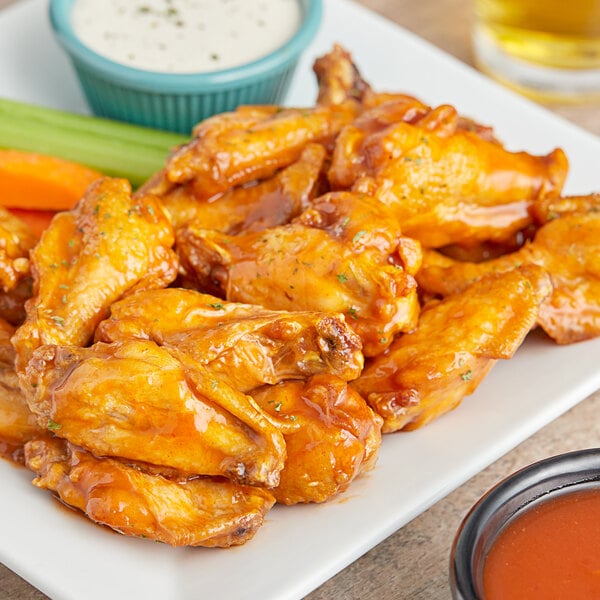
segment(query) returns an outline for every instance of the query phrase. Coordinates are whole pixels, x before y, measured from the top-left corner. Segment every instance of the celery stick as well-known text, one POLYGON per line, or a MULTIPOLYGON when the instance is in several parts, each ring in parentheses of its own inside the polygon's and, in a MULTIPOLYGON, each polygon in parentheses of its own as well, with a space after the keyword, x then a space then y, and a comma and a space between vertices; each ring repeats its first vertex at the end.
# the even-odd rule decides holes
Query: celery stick
POLYGON ((190 139, 186 136, 106 119, 75 114, 0 98, 0 147, 45 154, 78 162, 111 176, 128 178, 136 188, 154 173, 162 168, 170 151, 190 139))

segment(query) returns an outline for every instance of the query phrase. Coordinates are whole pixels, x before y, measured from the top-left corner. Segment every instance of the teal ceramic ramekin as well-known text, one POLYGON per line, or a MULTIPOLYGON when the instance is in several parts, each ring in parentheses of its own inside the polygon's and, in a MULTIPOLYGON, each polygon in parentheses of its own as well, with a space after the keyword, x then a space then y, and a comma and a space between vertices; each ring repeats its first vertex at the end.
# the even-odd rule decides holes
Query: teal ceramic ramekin
POLYGON ((51 23, 58 40, 69 56, 91 109, 97 115, 151 127, 189 134, 196 123, 211 115, 231 110, 242 104, 276 104, 282 101, 290 83, 300 55, 313 39, 319 27, 322 15, 322 0, 299 0, 303 17, 299 30, 284 45, 262 58, 234 68, 204 73, 169 73, 148 71, 119 64, 92 51, 79 40, 72 27, 70 16, 72 6, 78 0, 51 0, 49 11, 51 23))

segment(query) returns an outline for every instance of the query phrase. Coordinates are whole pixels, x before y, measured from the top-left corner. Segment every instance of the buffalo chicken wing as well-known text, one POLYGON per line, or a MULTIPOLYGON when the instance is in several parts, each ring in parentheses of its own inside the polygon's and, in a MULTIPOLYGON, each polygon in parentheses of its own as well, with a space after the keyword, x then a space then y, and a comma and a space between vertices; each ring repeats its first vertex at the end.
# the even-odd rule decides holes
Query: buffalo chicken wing
POLYGON ((27 320, 17 331, 13 340, 17 353, 17 373, 23 372, 34 349, 45 344, 70 345, 85 345, 91 340, 96 326, 107 314, 111 303, 128 293, 141 289, 167 286, 177 274, 177 259, 171 248, 173 241, 173 232, 162 207, 156 198, 149 196, 132 201, 130 184, 126 180, 105 178, 99 180, 90 186, 81 201, 70 211, 57 214, 31 254, 34 284, 33 297, 26 305, 27 320))
POLYGON ((503 241, 532 222, 527 208, 538 198, 560 195, 567 173, 567 159, 560 148, 545 156, 534 156, 523 152, 513 153, 473 131, 462 128, 459 115, 453 107, 444 106, 428 111, 417 101, 404 99, 376 107, 342 130, 337 142, 329 177, 334 189, 348 189, 371 194, 393 209, 405 234, 417 238, 424 246, 438 247, 453 243, 469 244, 486 240, 503 241), (389 122, 394 115, 396 122, 389 122))
POLYGON ((508 359, 512 356, 536 322, 540 303, 550 292, 551 284, 545 271, 539 267, 529 266, 506 273, 490 274, 458 294, 450 296, 441 301, 433 301, 423 308, 416 331, 398 337, 387 351, 368 362, 361 377, 351 384, 384 419, 383 432, 390 432, 402 429, 415 429, 457 406, 465 396, 473 392, 498 359, 508 359))
POLYGON ((35 351, 26 371, 26 383, 33 392, 28 402, 40 424, 55 434, 100 456, 114 456, 178 470, 187 475, 221 475, 245 483, 276 485, 286 455, 282 435, 252 399, 218 380, 203 367, 147 340, 131 340, 112 344, 97 343, 90 348, 43 346, 35 351))
POLYGON ((50 440, 33 440, 26 445, 26 464, 36 475, 34 486, 55 492, 64 503, 82 511, 92 520, 127 535, 146 538, 176 546, 226 547, 243 544, 255 534, 275 500, 269 492, 260 488, 240 485, 223 479, 214 478, 172 479, 146 472, 142 469, 115 459, 99 458, 63 440, 55 438, 50 440))
POLYGON ((551 276, 553 292, 541 305, 538 320, 539 325, 558 343, 565 344, 586 340, 600 335, 600 213, 593 211, 581 214, 574 213, 550 220, 538 230, 533 240, 515 252, 487 261, 476 263, 455 261, 434 251, 427 251, 424 266, 418 276, 422 289, 430 293, 444 296, 465 289, 471 282, 480 278, 486 273, 507 271, 523 264, 533 264, 545 268, 551 276))
POLYGON ((360 109, 357 102, 350 100, 345 103, 304 109, 272 107, 253 108, 243 107, 236 112, 209 118, 194 130, 194 139, 174 153, 168 160, 166 174, 169 181, 177 183, 193 182, 198 196, 209 198, 238 185, 270 177, 279 169, 288 166, 297 160, 308 143, 315 142, 326 144, 332 142, 343 126, 351 122, 360 109))
POLYGON ((175 229, 191 223, 199 227, 229 233, 237 233, 245 231, 255 231, 287 223, 307 208, 310 200, 315 197, 320 184, 320 176, 326 153, 325 148, 318 144, 308 144, 297 160, 268 179, 232 188, 221 195, 208 199, 196 196, 194 183, 163 185, 158 180, 152 185, 145 186, 147 190, 157 193, 169 214, 175 229))
POLYGON ((296 311, 292 312, 266 310, 256 306, 227 302, 215 297, 190 290, 170 288, 136 293, 114 304, 111 309, 111 317, 99 325, 96 335, 98 341, 113 342, 128 339, 150 339, 162 346, 175 349, 201 364, 218 378, 243 393, 265 384, 273 384, 290 379, 303 379, 319 373, 329 373, 346 380, 356 379, 364 366, 360 340, 340 315, 296 311))
POLYGON ((253 397, 264 410, 285 423, 284 435, 287 453, 285 465, 281 473, 279 485, 272 490, 278 502, 285 504, 293 504, 301 502, 323 502, 346 489, 358 475, 374 466, 381 441, 381 418, 370 409, 361 396, 340 379, 330 375, 317 375, 305 381, 286 381, 274 386, 266 386, 253 392, 253 397))
POLYGON ((312 207, 288 225, 268 229, 262 232, 229 237, 217 232, 190 227, 178 232, 178 247, 183 268, 189 284, 232 301, 258 304, 276 310, 306 310, 345 314, 349 324, 361 337, 364 355, 374 355, 388 347, 396 333, 410 329, 415 325, 418 313, 416 286, 413 276, 420 266, 421 252, 419 244, 401 235, 399 224, 382 204, 366 196, 347 193, 327 194, 314 202, 312 207))

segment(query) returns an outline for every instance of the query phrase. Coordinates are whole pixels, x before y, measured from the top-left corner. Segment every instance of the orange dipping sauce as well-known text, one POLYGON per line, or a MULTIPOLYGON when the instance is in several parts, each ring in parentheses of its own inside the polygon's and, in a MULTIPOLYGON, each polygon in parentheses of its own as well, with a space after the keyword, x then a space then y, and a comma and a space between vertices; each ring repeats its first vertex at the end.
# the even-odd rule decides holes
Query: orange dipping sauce
POLYGON ((600 598, 600 489, 594 488, 555 494, 525 510, 505 527, 494 542, 483 564, 483 588, 485 600, 590 600, 600 598))

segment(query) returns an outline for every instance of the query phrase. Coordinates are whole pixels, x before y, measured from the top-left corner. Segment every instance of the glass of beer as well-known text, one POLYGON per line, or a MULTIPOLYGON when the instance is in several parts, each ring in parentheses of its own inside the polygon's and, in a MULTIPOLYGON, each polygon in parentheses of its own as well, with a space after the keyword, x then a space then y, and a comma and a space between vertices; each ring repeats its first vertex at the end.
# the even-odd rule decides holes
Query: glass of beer
POLYGON ((600 0, 475 0, 475 22, 473 32, 473 45, 475 62, 480 69, 495 78, 521 92, 540 100, 559 101, 600 100, 600 0))

